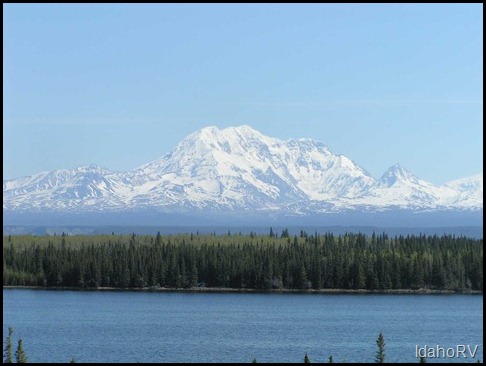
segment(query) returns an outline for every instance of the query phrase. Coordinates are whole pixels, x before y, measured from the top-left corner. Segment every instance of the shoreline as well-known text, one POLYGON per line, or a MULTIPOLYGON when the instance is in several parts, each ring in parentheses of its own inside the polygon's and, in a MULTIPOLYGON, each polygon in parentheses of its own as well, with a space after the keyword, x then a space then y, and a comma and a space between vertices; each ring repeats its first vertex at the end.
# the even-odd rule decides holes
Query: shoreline
POLYGON ((64 291, 62 290, 77 291, 115 291, 138 292, 175 292, 198 293, 249 293, 300 294, 465 294, 482 295, 484 291, 476 290, 449 290, 427 289, 423 288, 419 289, 397 289, 379 290, 357 289, 311 289, 307 290, 301 289, 261 289, 239 288, 207 287, 175 288, 167 288, 163 287, 155 288, 124 288, 106 287, 90 288, 68 287, 54 287, 32 286, 3 286, 3 289, 23 289, 64 291))

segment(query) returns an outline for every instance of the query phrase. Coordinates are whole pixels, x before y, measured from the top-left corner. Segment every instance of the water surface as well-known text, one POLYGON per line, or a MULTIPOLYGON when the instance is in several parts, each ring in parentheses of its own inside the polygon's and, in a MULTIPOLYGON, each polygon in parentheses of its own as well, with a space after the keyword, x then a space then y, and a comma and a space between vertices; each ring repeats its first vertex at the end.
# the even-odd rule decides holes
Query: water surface
MULTIPOLYGON (((452 347, 459 345, 480 345, 475 359, 454 358, 446 361, 458 362, 483 360, 483 295, 327 294, 196 293, 173 292, 169 293, 114 291, 57 291, 14 289, 3 289, 3 336, 5 341, 8 326, 14 327, 14 344, 22 337, 29 362, 68 362, 73 357, 79 362, 250 362, 254 357, 260 362, 302 362, 306 352, 312 362, 325 362, 331 354, 335 362, 373 362, 377 348, 375 340, 382 330, 385 337, 386 362, 417 362, 415 346, 452 347)), ((438 361, 429 358, 427 362, 438 361)))

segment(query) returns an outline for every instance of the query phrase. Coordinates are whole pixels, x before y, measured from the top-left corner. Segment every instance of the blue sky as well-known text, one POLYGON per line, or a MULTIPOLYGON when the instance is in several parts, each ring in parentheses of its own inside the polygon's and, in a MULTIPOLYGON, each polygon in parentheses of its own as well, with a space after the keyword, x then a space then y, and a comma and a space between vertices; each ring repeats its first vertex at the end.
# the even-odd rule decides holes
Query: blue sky
POLYGON ((356 4, 287 4, 283 5, 205 4, 99 5, 3 4, 3 171, 5 180, 49 170, 75 167, 92 163, 117 171, 130 170, 164 155, 189 133, 209 125, 223 127, 247 124, 267 135, 282 139, 309 137, 327 144, 334 153, 347 155, 377 178, 390 166, 398 162, 421 178, 436 184, 483 172, 483 4, 402 5, 356 4))

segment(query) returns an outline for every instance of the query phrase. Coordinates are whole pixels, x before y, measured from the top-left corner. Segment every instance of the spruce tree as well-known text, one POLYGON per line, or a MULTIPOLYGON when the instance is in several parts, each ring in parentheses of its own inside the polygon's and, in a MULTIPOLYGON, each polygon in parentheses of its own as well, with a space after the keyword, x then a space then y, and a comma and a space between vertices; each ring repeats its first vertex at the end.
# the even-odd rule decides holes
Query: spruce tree
POLYGON ((328 359, 328 363, 333 363, 333 358, 331 354, 328 359))
POLYGON ((8 329, 9 333, 6 340, 6 345, 4 351, 4 355, 3 362, 6 363, 13 363, 12 340, 11 342, 11 339, 14 332, 14 331, 12 327, 9 327, 8 329))
POLYGON ((304 363, 310 363, 310 361, 306 352, 304 359, 304 363))
POLYGON ((15 356, 18 364, 19 363, 27 363, 27 358, 25 352, 23 348, 22 339, 19 339, 18 344, 17 351, 16 349, 15 356))
POLYGON ((384 363, 385 361, 385 354, 384 350, 385 344, 384 337, 382 332, 381 331, 376 342, 378 347, 378 349, 377 353, 375 357, 375 362, 378 363, 384 363))

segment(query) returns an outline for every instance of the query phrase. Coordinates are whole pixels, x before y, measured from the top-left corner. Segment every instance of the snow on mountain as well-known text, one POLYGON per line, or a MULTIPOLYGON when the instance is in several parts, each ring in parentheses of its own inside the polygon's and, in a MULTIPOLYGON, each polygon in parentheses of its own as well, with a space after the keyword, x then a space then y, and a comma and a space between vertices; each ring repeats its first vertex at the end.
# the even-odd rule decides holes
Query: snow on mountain
POLYGON ((82 209, 90 206, 95 207, 114 207, 119 200, 115 193, 117 184, 109 179, 112 172, 93 164, 89 166, 82 166, 72 170, 60 170, 49 172, 43 172, 32 176, 4 182, 3 199, 3 209, 20 209, 50 209, 54 210, 73 209, 82 209))
POLYGON ((404 208, 417 208, 421 207, 436 208, 441 206, 441 198, 445 195, 451 195, 455 192, 445 187, 439 187, 420 179, 399 164, 396 164, 389 168, 375 184, 370 187, 365 196, 358 198, 357 203, 382 207, 391 205, 404 208))
POLYGON ((157 181, 156 185, 140 197, 144 199, 154 195, 158 200, 168 199, 171 203, 186 201, 198 207, 204 207, 208 204, 235 206, 245 206, 249 204, 259 204, 264 206, 278 199, 281 192, 272 180, 279 181, 279 185, 291 189, 296 197, 304 197, 273 171, 271 160, 268 156, 270 146, 279 140, 269 138, 246 126, 238 128, 229 128, 221 131, 215 127, 207 127, 190 135, 177 145, 171 153, 160 159, 140 167, 137 171, 149 177, 151 181, 157 181))
POLYGON ((434 209, 439 208, 482 208, 482 174, 450 182, 446 185, 439 187, 418 178, 398 164, 388 169, 378 181, 347 157, 333 154, 324 144, 308 139, 295 139, 284 141, 266 136, 248 126, 233 127, 222 129, 212 126, 192 133, 180 142, 169 154, 129 172, 114 172, 92 165, 70 170, 62 170, 41 173, 28 177, 5 181, 3 185, 4 196, 3 203, 4 210, 30 210, 79 211, 128 210, 144 208, 156 208, 170 210, 199 208, 218 210, 222 209, 243 210, 289 210, 297 213, 326 212, 365 206, 383 208, 390 207, 434 209))
POLYGON ((383 188, 389 188, 405 184, 414 185, 423 185, 423 180, 422 182, 408 170, 403 167, 398 163, 389 168, 382 176, 378 181, 378 185, 383 188))
POLYGON ((446 187, 457 193, 445 198, 444 203, 450 206, 461 207, 468 208, 466 207, 483 208, 483 174, 481 173, 476 175, 448 182, 445 186, 446 187))
POLYGON ((175 147, 172 152, 161 159, 143 166, 138 170, 161 182, 156 189, 161 193, 171 192, 171 197, 182 196, 195 201, 214 200, 220 204, 231 203, 241 205, 263 204, 262 208, 310 199, 320 200, 329 199, 339 196, 354 196, 364 191, 375 180, 346 157, 333 155, 325 145, 308 139, 284 141, 264 136, 247 125, 220 130, 215 127, 208 127, 190 135, 175 147))

